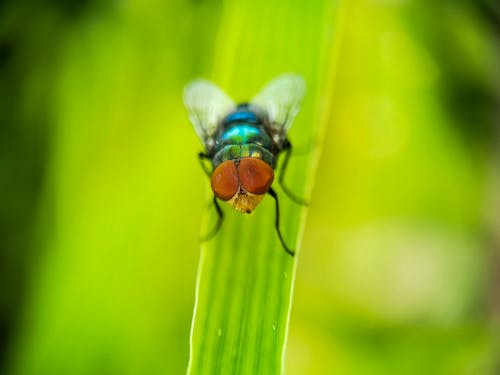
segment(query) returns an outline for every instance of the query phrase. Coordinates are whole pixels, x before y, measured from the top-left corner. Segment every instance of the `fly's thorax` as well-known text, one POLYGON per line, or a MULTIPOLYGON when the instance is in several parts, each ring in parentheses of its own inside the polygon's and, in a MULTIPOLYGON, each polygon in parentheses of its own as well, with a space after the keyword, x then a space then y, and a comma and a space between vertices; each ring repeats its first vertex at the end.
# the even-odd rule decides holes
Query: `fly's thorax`
POLYGON ((238 160, 243 158, 250 157, 262 160, 268 164, 271 168, 275 169, 275 162, 276 158, 274 154, 268 149, 262 146, 255 144, 235 144, 231 145, 227 145, 222 148, 216 153, 212 159, 212 162, 214 170, 223 162, 229 160, 238 160))
POLYGON ((259 158, 247 157, 241 159, 224 161, 213 171, 211 178, 211 185, 215 195, 220 199, 226 201, 242 212, 248 213, 252 212, 262 199, 269 189, 274 179, 274 172, 271 166, 259 158))

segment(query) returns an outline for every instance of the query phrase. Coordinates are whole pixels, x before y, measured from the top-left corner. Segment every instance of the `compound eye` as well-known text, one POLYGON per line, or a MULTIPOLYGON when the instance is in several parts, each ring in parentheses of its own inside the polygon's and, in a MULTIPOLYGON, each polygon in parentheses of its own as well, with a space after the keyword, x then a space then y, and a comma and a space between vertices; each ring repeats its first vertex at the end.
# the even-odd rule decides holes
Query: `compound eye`
POLYGON ((239 176, 240 182, 243 188, 250 193, 261 195, 266 193, 273 182, 274 176, 274 171, 267 163, 259 159, 251 157, 241 159, 239 166, 239 176))
POLYGON ((229 160, 220 164, 214 171, 211 176, 211 186, 216 196, 222 200, 226 201, 230 199, 238 192, 239 188, 238 173, 234 161, 229 160))

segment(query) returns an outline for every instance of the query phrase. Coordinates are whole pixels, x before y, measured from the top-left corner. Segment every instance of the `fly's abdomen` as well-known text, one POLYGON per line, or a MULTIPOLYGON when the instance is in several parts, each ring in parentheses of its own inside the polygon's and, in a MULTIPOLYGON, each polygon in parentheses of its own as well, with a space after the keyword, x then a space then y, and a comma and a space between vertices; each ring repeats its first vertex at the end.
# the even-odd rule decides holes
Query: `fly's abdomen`
POLYGON ((268 134, 264 131, 262 127, 244 123, 241 123, 232 125, 230 124, 226 126, 219 138, 218 141, 220 145, 245 144, 256 144, 263 147, 268 148, 272 148, 272 141, 268 134))

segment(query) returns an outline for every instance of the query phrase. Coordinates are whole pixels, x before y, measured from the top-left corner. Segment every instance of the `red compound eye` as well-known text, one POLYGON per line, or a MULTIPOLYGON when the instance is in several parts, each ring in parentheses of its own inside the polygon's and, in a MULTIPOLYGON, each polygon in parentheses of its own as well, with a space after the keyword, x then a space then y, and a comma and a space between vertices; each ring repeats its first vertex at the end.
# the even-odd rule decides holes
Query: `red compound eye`
POLYGON ((250 193, 261 195, 266 193, 273 182, 274 176, 273 169, 265 162, 259 159, 251 157, 247 157, 240 160, 238 171, 239 171, 239 178, 243 188, 250 193))
POLYGON ((239 188, 238 173, 234 161, 229 160, 220 164, 215 170, 212 174, 211 179, 211 185, 212 189, 217 197, 225 201, 230 199, 238 192, 239 188))

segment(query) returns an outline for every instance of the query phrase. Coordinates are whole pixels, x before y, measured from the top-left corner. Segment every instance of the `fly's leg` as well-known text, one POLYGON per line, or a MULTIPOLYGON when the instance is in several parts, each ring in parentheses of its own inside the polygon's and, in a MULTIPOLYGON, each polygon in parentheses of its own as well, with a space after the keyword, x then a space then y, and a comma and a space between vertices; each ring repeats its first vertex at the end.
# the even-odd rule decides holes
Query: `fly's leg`
MULTIPOLYGON (((222 224, 224 215, 222 210, 219 205, 219 204, 215 195, 213 197, 213 204, 215 208, 217 215, 217 221, 215 226, 210 232, 205 235, 201 236, 201 241, 204 242, 209 240, 213 238, 217 233, 220 229, 222 224)), ((203 152, 198 153, 198 158, 201 166, 206 175, 210 178, 211 176, 212 170, 207 167, 207 163, 204 161, 211 161, 211 157, 203 152)))
POLYGON ((207 161, 211 161, 211 157, 208 155, 202 152, 201 152, 198 154, 198 158, 201 166, 206 175, 210 178, 212 172, 209 168, 208 170, 206 163, 203 161, 209 160, 207 161))
POLYGON ((203 242, 207 241, 211 239, 217 234, 220 229, 222 225, 223 219, 224 217, 223 212, 219 205, 219 204, 215 195, 214 195, 213 199, 213 203, 217 214, 217 221, 215 226, 210 232, 205 235, 201 237, 201 241, 203 242))
POLYGON ((278 181, 283 190, 292 201, 300 205, 308 205, 308 202, 303 198, 298 196, 291 191, 284 183, 285 172, 291 155, 292 147, 291 143, 287 139, 283 146, 282 151, 284 154, 284 159, 280 167, 278 181))
POLYGON ((279 206, 278 197, 275 191, 271 188, 268 190, 268 194, 274 198, 275 202, 275 228, 277 232, 280 241, 283 248, 289 255, 293 257, 295 254, 295 252, 287 246, 284 240, 280 230, 280 213, 279 206))

